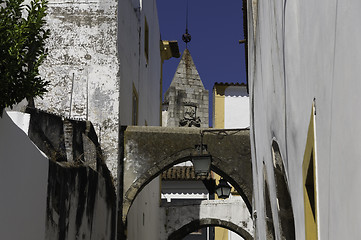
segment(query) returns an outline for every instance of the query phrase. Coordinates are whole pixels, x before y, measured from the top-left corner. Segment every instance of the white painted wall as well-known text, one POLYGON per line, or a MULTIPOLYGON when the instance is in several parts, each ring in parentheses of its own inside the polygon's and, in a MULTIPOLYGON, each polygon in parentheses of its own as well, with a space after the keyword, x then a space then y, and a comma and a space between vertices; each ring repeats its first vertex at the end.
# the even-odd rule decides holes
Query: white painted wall
POLYGON ((133 83, 139 95, 139 111, 138 125, 145 125, 146 121, 149 126, 158 126, 161 124, 159 116, 160 112, 160 87, 161 69, 160 46, 160 34, 156 4, 156 0, 146 1, 137 4, 141 6, 141 10, 135 11, 134 8, 135 1, 126 0, 119 2, 119 17, 124 17, 124 19, 119 21, 118 42, 118 52, 120 59, 120 76, 121 84, 119 100, 120 102, 120 121, 122 125, 130 125, 132 122, 132 103, 133 83), (147 63, 144 48, 144 43, 145 19, 147 19, 149 30, 149 58, 147 63))
MULTIPOLYGON (((45 239, 45 226, 48 172, 48 159, 44 157, 23 131, 9 118, 8 114, 4 111, 3 116, 0 120, 0 158, 1 162, 0 173, 0 231, 1 239, 9 239, 20 240, 27 239, 32 240, 45 239)), ((17 115, 18 124, 26 127, 29 123, 27 114, 21 113, 12 113, 11 115, 17 115)))
MULTIPOLYGON (((272 210, 277 209, 272 177, 271 143, 273 138, 278 141, 282 157, 285 163, 295 216, 296 239, 305 239, 305 233, 302 181, 302 163, 311 111, 312 100, 316 97, 316 153, 318 196, 319 239, 358 239, 360 235, 361 213, 361 190, 359 186, 361 179, 361 151, 360 147, 361 123, 360 96, 361 85, 360 77, 361 48, 359 42, 361 31, 359 27, 361 2, 356 0, 345 1, 327 0, 298 2, 294 1, 281 2, 260 0, 256 1, 248 0, 249 58, 249 72, 251 103, 254 108, 252 121, 251 138, 254 170, 255 202, 258 217, 257 224, 257 234, 259 239, 264 239, 265 235, 262 162, 265 162, 270 184, 272 210)), ((275 228, 278 229, 278 217, 274 216, 275 228)))
MULTIPOLYGON (((139 97, 138 114, 139 112, 138 125, 158 126, 161 124, 160 115, 160 87, 161 69, 160 46, 160 34, 156 4, 155 0, 148 1, 132 0, 119 1, 120 5, 118 9, 120 16, 126 16, 124 21, 119 21, 120 27, 123 30, 118 32, 119 57, 121 55, 120 76, 121 74, 120 103, 120 122, 124 125, 131 125, 132 121, 132 100, 133 84, 137 91, 139 97), (144 50, 145 39, 144 41, 145 18, 147 20, 149 31, 149 57, 147 62, 144 50), (140 6, 141 11, 134 11, 134 6, 140 6), (139 36, 138 28, 140 32, 139 36)), ((127 231, 129 240, 149 239, 150 240, 159 240, 159 217, 160 189, 159 176, 144 187, 135 199, 128 214, 127 224, 128 228, 127 231)))
POLYGON ((249 103, 249 99, 246 87, 242 86, 228 86, 225 90, 225 95, 224 126, 226 128, 246 128, 250 126, 249 103))
POLYGON ((128 219, 127 240, 137 240, 141 239, 158 240, 160 239, 160 211, 159 207, 160 201, 160 182, 159 178, 155 178, 155 179, 145 186, 145 188, 139 193, 131 207, 128 215, 128 219), (158 189, 158 191, 155 190, 158 189))

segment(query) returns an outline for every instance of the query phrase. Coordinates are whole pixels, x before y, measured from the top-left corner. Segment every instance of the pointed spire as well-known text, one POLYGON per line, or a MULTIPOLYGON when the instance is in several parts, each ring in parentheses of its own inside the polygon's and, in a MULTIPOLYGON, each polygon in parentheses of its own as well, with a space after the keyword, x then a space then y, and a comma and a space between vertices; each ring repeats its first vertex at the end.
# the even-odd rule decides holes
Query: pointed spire
POLYGON ((188 49, 185 49, 182 55, 182 57, 179 63, 171 84, 170 86, 172 87, 187 86, 194 88, 198 88, 205 89, 195 65, 191 55, 188 49))

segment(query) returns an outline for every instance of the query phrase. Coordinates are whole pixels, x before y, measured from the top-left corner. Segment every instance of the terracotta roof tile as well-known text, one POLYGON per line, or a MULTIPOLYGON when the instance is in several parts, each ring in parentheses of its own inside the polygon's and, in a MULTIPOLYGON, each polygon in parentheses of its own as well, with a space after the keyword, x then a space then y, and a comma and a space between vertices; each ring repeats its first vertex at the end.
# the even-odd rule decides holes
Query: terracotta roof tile
POLYGON ((211 174, 208 174, 208 176, 196 176, 194 172, 193 166, 174 166, 176 167, 172 167, 165 171, 161 174, 161 180, 172 181, 182 181, 203 180, 210 180, 211 178, 211 174))

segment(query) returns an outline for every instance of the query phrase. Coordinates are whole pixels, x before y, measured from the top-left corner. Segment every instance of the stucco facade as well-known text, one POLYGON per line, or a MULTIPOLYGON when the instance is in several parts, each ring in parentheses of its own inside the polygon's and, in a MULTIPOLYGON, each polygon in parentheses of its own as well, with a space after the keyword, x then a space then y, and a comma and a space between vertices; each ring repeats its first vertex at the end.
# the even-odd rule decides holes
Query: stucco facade
POLYGON ((43 99, 36 99, 35 103, 36 107, 67 117, 88 120, 94 124, 105 156, 107 166, 111 170, 113 177, 117 181, 118 155, 118 133, 121 125, 160 125, 159 107, 161 103, 159 97, 161 89, 160 83, 161 75, 160 34, 155 0, 151 1, 142 1, 126 0, 117 2, 109 1, 78 2, 58 1, 52 0, 48 4, 49 8, 47 19, 48 26, 51 30, 51 35, 47 45, 49 49, 49 55, 42 67, 41 74, 52 83, 43 99))
POLYGON ((275 171, 277 167, 275 153, 278 146, 293 209, 295 232, 295 239, 358 239, 360 235, 361 192, 358 184, 361 180, 360 143, 361 125, 359 119, 361 113, 359 108, 361 83, 358 79, 360 75, 361 50, 359 42, 361 32, 359 27, 361 3, 357 1, 338 1, 334 0, 308 1, 278 1, 248 0, 248 44, 250 101, 251 113, 251 137, 254 179, 254 199, 257 218, 257 239, 265 239, 267 229, 266 218, 268 205, 276 239, 280 239, 282 224, 278 202, 281 198, 278 194, 275 171), (308 209, 312 209, 311 216, 308 209))

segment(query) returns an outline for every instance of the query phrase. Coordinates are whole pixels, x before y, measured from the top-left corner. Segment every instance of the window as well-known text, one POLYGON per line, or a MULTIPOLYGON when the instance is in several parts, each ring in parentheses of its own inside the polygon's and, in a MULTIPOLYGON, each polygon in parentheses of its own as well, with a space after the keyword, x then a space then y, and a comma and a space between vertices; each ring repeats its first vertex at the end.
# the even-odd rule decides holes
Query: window
POLYGON ((138 125, 138 102, 139 102, 138 98, 138 94, 136 89, 133 83, 133 87, 132 102, 132 125, 138 125))
POLYGON ((145 19, 144 34, 144 47, 145 55, 147 63, 148 63, 149 57, 149 28, 146 17, 145 19))
POLYGON ((303 181, 304 203, 305 225, 305 230, 306 240, 318 240, 317 219, 317 203, 316 172, 315 144, 314 121, 314 105, 312 108, 312 112, 308 130, 307 140, 305 150, 303 163, 302 167, 303 175, 303 181))

